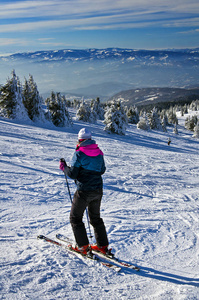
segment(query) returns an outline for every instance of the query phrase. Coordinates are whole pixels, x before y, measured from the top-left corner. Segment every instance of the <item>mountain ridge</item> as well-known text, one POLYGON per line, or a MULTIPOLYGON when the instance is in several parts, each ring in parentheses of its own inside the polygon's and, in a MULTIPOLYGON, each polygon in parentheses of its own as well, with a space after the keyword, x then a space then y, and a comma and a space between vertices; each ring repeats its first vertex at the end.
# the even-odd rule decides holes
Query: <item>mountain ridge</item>
POLYGON ((8 76, 14 67, 18 76, 23 78, 29 74, 33 75, 41 93, 49 93, 53 90, 67 94, 77 94, 86 98, 97 97, 108 98, 123 90, 150 87, 172 87, 185 88, 199 85, 199 48, 187 49, 173 49, 153 50, 117 48, 112 48, 98 49, 93 48, 89 49, 68 49, 30 52, 17 53, 0 57, 0 82, 6 80, 4 76, 8 76))
POLYGON ((111 97, 110 96, 109 101, 113 100, 117 100, 121 99, 121 100, 125 105, 130 106, 149 106, 153 105, 171 103, 188 102, 194 100, 199 99, 199 85, 198 87, 192 88, 178 88, 160 87, 144 88, 136 89, 132 89, 124 91, 117 93, 111 97))
POLYGON ((78 60, 109 59, 126 59, 127 61, 138 60, 151 59, 151 64, 156 58, 160 62, 166 63, 170 59, 169 55, 173 57, 184 58, 190 59, 191 58, 196 62, 199 58, 199 48, 187 49, 176 49, 150 50, 140 49, 140 50, 124 48, 104 48, 100 49, 94 48, 88 49, 72 49, 52 50, 42 51, 26 52, 16 53, 6 56, 1 56, 0 60, 1 59, 32 59, 36 61, 42 62, 71 60, 72 61, 78 60))

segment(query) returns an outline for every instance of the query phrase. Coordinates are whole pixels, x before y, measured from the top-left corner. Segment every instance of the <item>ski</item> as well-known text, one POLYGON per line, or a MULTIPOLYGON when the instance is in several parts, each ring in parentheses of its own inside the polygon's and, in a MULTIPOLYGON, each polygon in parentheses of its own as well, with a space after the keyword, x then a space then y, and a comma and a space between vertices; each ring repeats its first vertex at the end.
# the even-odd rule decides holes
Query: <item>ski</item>
POLYGON ((67 245, 61 244, 63 243, 57 242, 57 241, 43 235, 39 235, 38 237, 37 235, 37 239, 40 239, 46 242, 48 242, 58 246, 62 247, 70 253, 75 255, 79 258, 88 259, 95 261, 96 261, 104 266, 108 267, 108 268, 112 269, 117 272, 118 272, 122 269, 121 268, 115 265, 110 263, 104 262, 101 260, 95 255, 92 256, 92 257, 84 255, 79 252, 76 251, 72 249, 71 244, 67 245))
MULTIPOLYGON (((113 262, 120 266, 120 267, 124 267, 132 269, 138 271, 140 271, 140 268, 131 263, 127 263, 119 259, 114 256, 108 255, 103 254, 103 253, 92 250, 92 252, 98 256, 98 257, 103 258, 111 262, 113 262)), ((58 240, 62 241, 66 243, 73 243, 69 238, 61 234, 57 234, 56 236, 58 240)))
POLYGON ((103 258, 106 258, 108 260, 116 263, 122 267, 124 267, 132 269, 138 271, 140 271, 140 268, 131 263, 127 263, 123 261, 122 261, 114 256, 107 255, 97 251, 92 250, 93 253, 98 255, 99 256, 103 258))

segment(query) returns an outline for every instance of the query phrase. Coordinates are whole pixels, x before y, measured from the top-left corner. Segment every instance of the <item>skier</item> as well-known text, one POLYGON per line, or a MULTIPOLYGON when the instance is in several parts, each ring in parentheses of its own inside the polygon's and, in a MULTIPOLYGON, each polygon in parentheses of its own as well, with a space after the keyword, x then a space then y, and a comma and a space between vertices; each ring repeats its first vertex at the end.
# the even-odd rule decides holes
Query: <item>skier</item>
POLYGON ((78 143, 69 168, 65 161, 60 160, 60 168, 64 173, 72 179, 74 179, 77 186, 77 189, 74 195, 71 208, 70 216, 70 220, 77 245, 76 246, 72 246, 74 251, 80 252, 84 255, 90 254, 92 249, 101 252, 105 254, 109 252, 108 247, 108 238, 103 220, 100 216, 100 206, 103 193, 103 186, 102 175, 106 169, 104 161, 103 153, 99 148, 95 141, 91 137, 91 133, 87 128, 82 128, 78 134, 78 143), (88 213, 91 225, 94 227, 94 231, 97 244, 95 245, 89 245, 89 243, 85 227, 82 221, 83 216, 86 206, 88 209, 88 213))

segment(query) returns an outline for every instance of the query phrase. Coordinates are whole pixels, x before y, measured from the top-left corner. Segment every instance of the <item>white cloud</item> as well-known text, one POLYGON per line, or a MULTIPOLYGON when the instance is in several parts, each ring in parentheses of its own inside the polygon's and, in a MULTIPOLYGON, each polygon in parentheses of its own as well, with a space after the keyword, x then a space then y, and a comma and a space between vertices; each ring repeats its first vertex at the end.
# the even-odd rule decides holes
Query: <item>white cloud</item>
POLYGON ((27 41, 22 39, 8 38, 0 38, 0 44, 1 46, 16 45, 20 45, 22 46, 27 45, 27 41))
POLYGON ((119 14, 111 16, 90 17, 86 18, 58 20, 54 20, 31 22, 12 24, 8 24, 0 25, 0 33, 14 32, 41 31, 51 29, 51 30, 59 28, 71 29, 80 30, 115 29, 140 28, 152 26, 167 27, 180 27, 184 26, 188 27, 199 26, 199 18, 188 18, 179 20, 172 19, 170 20, 167 18, 160 20, 158 16, 154 17, 144 11, 145 17, 141 21, 139 13, 133 13, 119 14))
POLYGON ((175 28, 180 27, 198 27, 199 25, 199 17, 195 17, 197 18, 189 18, 178 20, 173 20, 169 22, 166 24, 164 25, 167 27, 177 27, 175 28))
POLYGON ((9 3, 5 2, 1 3, 0 18, 5 19, 11 18, 34 17, 40 17, 67 16, 78 15, 80 16, 100 14, 112 15, 112 14, 120 12, 123 13, 124 11, 129 12, 142 12, 142 11, 166 13, 168 12, 183 13, 195 13, 199 12, 198 0, 190 0, 189 2, 186 0, 175 0, 177 1, 169 0, 165 1, 159 0, 102 0, 72 0, 70 1, 66 0, 46 1, 36 0, 34 1, 14 1, 9 3))
POLYGON ((199 29, 195 29, 193 30, 189 30, 181 32, 178 33, 186 35, 188 34, 192 34, 199 33, 199 29))
POLYGON ((81 30, 106 29, 115 29, 138 28, 147 26, 175 27, 182 26, 198 26, 198 19, 195 17, 199 10, 198 0, 190 0, 188 3, 187 0, 167 0, 166 2, 161 0, 104 0, 69 0, 46 1, 36 0, 34 1, 15 1, 7 3, 5 2, 1 3, 0 18, 6 20, 6 23, 0 25, 0 32, 22 32, 53 29, 58 28, 81 30), (30 23, 30 16, 32 19, 30 23))
POLYGON ((41 41, 46 42, 44 41, 54 40, 54 38, 39 38, 38 41, 41 41))

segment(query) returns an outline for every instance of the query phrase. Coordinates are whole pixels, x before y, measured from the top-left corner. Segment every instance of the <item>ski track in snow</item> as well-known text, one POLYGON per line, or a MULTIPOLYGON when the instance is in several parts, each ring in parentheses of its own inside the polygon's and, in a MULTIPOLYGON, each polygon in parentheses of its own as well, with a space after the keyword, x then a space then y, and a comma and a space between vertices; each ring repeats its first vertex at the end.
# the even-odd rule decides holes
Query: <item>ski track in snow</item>
MULTIPOLYGON (((170 127, 166 133, 154 131, 145 132, 137 129, 135 125, 129 126, 125 136, 109 135, 103 131, 104 126, 100 121, 96 124, 89 124, 75 121, 73 128, 48 128, 19 123, 0 118, 0 122, 1 210, 0 208, 1 226, 0 295, 1 299, 112 299, 199 299, 199 175, 199 140, 191 138, 191 133, 179 126, 179 135, 174 135, 170 127), (68 253, 62 248, 37 240, 37 235, 43 234, 55 239, 56 233, 62 233, 72 238, 72 232, 69 221, 70 202, 63 174, 59 169, 59 158, 64 157, 68 163, 73 155, 79 129, 87 126, 93 131, 93 137, 104 152, 107 170, 103 176, 104 184, 104 193, 101 211, 107 230, 111 246, 118 257, 128 262, 133 262, 141 267, 141 271, 137 272, 125 268, 118 274, 92 261, 82 260, 68 253), (167 145, 168 136, 172 139, 171 146, 167 145)), ((72 195, 75 190, 74 182, 68 179, 72 195)))

